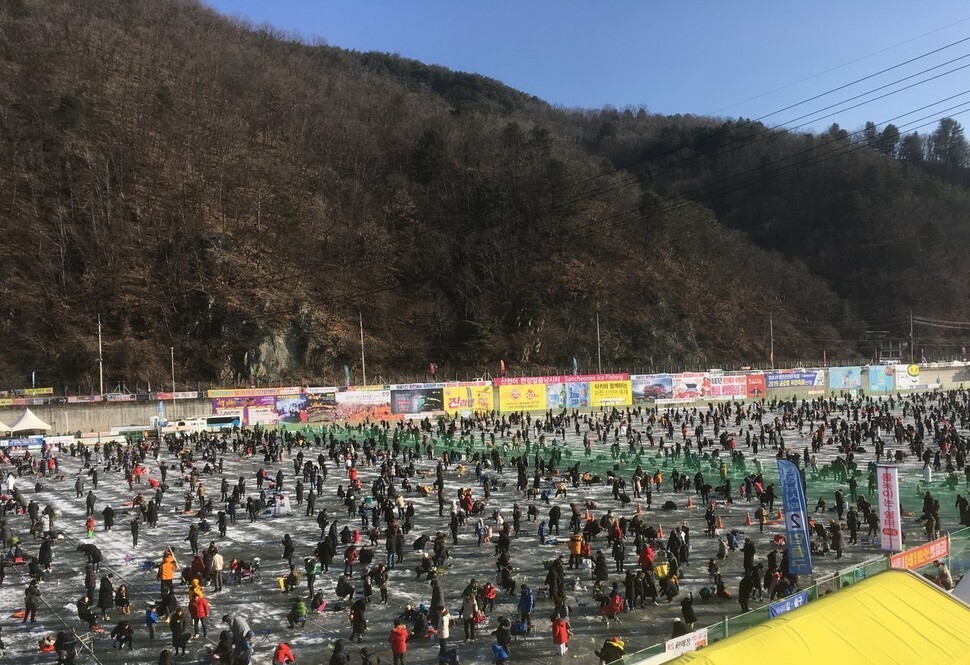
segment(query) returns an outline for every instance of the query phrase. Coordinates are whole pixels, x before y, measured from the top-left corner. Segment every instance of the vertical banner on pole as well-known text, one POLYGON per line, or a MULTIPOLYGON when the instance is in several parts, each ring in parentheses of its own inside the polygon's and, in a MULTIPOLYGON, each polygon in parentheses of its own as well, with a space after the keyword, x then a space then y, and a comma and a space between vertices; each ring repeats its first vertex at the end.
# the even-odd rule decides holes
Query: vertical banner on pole
POLYGON ((899 503, 898 468, 891 466, 877 466, 877 484, 879 499, 879 510, 881 530, 881 549, 896 552, 902 551, 901 517, 899 503))
POLYGON ((789 460, 777 460, 781 487, 785 521, 789 570, 795 574, 812 574, 809 526, 806 503, 798 468, 789 460))

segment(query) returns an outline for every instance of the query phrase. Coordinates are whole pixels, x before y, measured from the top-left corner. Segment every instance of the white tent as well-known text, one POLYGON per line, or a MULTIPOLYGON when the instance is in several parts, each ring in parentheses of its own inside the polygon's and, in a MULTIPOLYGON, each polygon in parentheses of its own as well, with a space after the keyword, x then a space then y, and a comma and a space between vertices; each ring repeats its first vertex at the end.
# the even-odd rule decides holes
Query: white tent
POLYGON ((0 422, 0 434, 8 433, 10 432, 10 428, 1 421, 0 422))
POLYGON ((951 593, 955 596, 967 603, 970 604, 970 574, 966 574, 951 593))
POLYGON ((51 426, 37 417, 28 407, 20 417, 9 429, 12 433, 38 431, 39 430, 47 431, 51 430, 51 426))

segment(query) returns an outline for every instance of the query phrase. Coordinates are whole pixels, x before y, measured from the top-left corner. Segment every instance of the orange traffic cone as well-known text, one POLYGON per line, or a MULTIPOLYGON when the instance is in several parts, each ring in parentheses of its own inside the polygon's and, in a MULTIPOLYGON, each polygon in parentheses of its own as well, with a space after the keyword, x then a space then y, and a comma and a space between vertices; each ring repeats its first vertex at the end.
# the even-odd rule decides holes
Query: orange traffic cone
POLYGON ((753 525, 753 523, 750 512, 746 515, 745 526, 749 526, 753 525))
POLYGON ((721 516, 719 516, 718 515, 716 528, 719 529, 724 529, 723 524, 721 516))
POLYGON ((694 508, 694 505, 691 497, 689 495, 687 503, 687 508, 689 509, 694 508))
POLYGON ((657 537, 660 538, 664 538, 665 536, 662 526, 661 524, 658 528, 658 532, 657 537))

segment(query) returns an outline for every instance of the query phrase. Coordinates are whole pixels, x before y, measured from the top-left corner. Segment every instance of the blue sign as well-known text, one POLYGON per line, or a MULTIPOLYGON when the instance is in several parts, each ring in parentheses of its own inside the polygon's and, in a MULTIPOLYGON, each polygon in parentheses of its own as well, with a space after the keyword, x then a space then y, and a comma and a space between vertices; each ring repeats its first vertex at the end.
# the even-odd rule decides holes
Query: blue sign
POLYGON ((868 366, 869 392, 879 392, 892 393, 894 384, 894 366, 890 365, 882 366, 874 366, 868 366))
POLYGON ((805 498, 798 468, 789 460, 777 460, 780 479, 786 531, 789 571, 796 575, 812 573, 809 525, 805 498))
POLYGON ((766 374, 766 385, 768 389, 779 389, 801 387, 824 387, 824 375, 822 371, 788 371, 786 372, 774 372, 766 374))
POLYGON ((787 597, 769 605, 769 617, 774 618, 807 604, 809 597, 809 592, 805 590, 787 597))
POLYGON ((828 370, 829 386, 829 390, 855 390, 862 388, 862 376, 860 367, 833 367, 828 370))

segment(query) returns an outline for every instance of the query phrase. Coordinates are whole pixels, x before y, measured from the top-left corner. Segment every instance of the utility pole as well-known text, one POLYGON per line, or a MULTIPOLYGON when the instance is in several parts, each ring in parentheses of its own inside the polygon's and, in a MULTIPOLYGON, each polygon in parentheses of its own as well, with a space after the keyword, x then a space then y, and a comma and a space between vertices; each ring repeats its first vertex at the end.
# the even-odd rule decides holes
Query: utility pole
POLYGON ((99 370, 99 396, 104 394, 103 357, 102 334, 102 330, 100 314, 98 316, 98 350, 99 354, 98 358, 99 370))
POLYGON ((599 314, 597 311, 596 316, 596 323, 597 345, 598 372, 600 374, 602 374, 601 353, 600 331, 599 314))
POLYGON ((915 343, 914 326, 914 320, 913 313, 911 310, 910 317, 910 343, 911 357, 910 364, 914 364, 915 343))
POLYGON ((172 413, 171 420, 175 420, 176 418, 175 412, 176 398, 175 366, 174 361, 174 346, 170 347, 171 355, 171 363, 172 385, 172 413))
POLYGON ((774 368, 774 351, 773 328, 773 318, 772 314, 769 314, 769 326, 770 348, 770 363, 772 371, 774 368))
POLYGON ((364 337, 362 323, 362 313, 359 312, 360 330, 361 357, 362 367, 362 376, 363 384, 366 388, 367 383, 366 378, 365 356, 364 353, 364 337))

